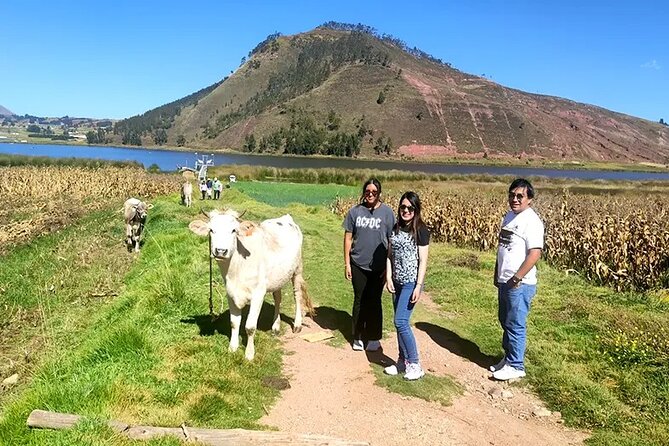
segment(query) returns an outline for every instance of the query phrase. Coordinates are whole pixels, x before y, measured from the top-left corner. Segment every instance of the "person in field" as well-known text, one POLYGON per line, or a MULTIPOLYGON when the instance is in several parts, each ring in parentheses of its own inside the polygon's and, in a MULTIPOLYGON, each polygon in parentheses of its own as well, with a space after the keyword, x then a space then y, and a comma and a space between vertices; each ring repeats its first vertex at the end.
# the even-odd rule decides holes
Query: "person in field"
POLYGON ((430 234, 421 217, 421 204, 419 196, 414 191, 408 191, 401 196, 397 214, 397 221, 390 236, 386 272, 386 289, 393 294, 394 322, 397 333, 399 352, 398 359, 396 363, 385 368, 384 373, 391 375, 404 374, 404 378, 408 380, 416 380, 422 378, 425 374, 419 363, 418 351, 415 338, 409 322, 414 308, 420 298, 423 291, 427 264, 430 234))
POLYGON ((201 200, 204 200, 206 197, 207 190, 207 186, 205 180, 201 180, 199 187, 201 194, 201 200))
POLYGON ((221 193, 222 189, 222 184, 217 177, 215 177, 213 182, 214 200, 219 200, 220 198, 221 193))
POLYGON ((349 210, 343 222, 344 234, 344 247, 345 277, 352 282, 354 296, 352 312, 353 350, 359 351, 365 350, 374 351, 381 349, 380 340, 382 336, 382 297, 389 238, 395 223, 393 211, 386 205, 381 202, 381 183, 373 177, 364 183, 360 202, 349 210), (366 348, 363 341, 367 341, 366 348))
POLYGON ((535 194, 532 184, 524 179, 515 179, 508 189, 508 202, 510 209, 503 218, 499 235, 499 242, 493 282, 498 289, 498 318, 503 330, 502 344, 505 354, 499 363, 490 367, 495 379, 503 381, 525 377, 524 359, 526 344, 526 325, 532 299, 536 293, 537 275, 536 264, 540 257, 544 246, 544 224, 531 206, 535 194))
POLYGON ((206 195, 207 199, 211 200, 213 196, 213 182, 211 178, 207 178, 206 183, 206 195))

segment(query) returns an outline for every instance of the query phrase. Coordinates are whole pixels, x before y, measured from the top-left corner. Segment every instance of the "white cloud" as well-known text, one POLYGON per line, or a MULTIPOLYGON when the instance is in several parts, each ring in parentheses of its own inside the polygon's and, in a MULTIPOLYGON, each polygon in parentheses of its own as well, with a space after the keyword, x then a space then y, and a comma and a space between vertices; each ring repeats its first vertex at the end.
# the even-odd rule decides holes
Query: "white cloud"
POLYGON ((662 68, 661 67, 657 61, 658 60, 652 59, 654 60, 645 63, 641 65, 641 68, 652 69, 659 70, 662 68))

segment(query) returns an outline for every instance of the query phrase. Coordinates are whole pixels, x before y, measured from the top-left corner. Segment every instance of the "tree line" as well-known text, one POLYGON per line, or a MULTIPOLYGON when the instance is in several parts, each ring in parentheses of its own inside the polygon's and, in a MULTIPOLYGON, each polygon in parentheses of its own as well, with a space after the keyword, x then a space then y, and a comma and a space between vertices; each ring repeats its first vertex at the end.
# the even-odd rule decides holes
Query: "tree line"
POLYGON ((161 140, 164 132, 166 143, 166 130, 171 127, 176 116, 178 116, 183 108, 192 105, 196 105, 198 101, 219 86, 226 79, 224 79, 183 98, 161 106, 139 115, 116 122, 113 129, 114 135, 122 135, 122 144, 141 145, 141 137, 147 134, 151 134, 153 138, 161 140))
POLYGON ((361 24, 351 24, 333 21, 329 21, 317 27, 320 28, 368 34, 383 41, 387 42, 420 59, 425 59, 444 66, 451 67, 451 64, 433 56, 427 52, 423 51, 416 47, 410 48, 405 42, 400 39, 395 37, 390 34, 382 33, 381 34, 373 27, 361 24))
MULTIPOLYGON (((290 109, 291 119, 289 127, 283 127, 265 136, 258 138, 252 133, 246 135, 243 147, 244 151, 249 152, 264 153, 268 152, 301 155, 312 155, 316 154, 351 157, 359 155, 366 135, 372 135, 373 131, 366 122, 364 115, 357 120, 355 124, 356 131, 348 132, 340 130, 341 118, 332 109, 323 122, 317 122, 312 115, 301 109, 290 109)), ((392 140, 382 135, 377 140, 373 148, 376 154, 390 154, 392 150, 392 140)))
POLYGON ((209 123, 205 124, 203 128, 205 137, 213 139, 236 122, 248 117, 256 115, 268 108, 283 103, 301 95, 321 85, 332 73, 346 64, 357 63, 386 66, 390 65, 390 57, 388 53, 377 49, 370 44, 369 36, 363 33, 353 33, 335 40, 309 39, 305 40, 292 38, 289 44, 294 47, 299 46, 299 54, 296 62, 285 69, 271 75, 266 88, 253 96, 246 103, 239 105, 238 109, 217 117, 213 124, 209 123))

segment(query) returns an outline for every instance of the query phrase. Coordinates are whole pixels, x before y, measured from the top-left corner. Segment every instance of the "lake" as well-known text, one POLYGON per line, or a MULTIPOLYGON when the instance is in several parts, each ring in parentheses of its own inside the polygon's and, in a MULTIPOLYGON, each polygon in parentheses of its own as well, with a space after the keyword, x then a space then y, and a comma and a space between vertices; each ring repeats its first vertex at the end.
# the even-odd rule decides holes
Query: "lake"
MULTIPOLYGON (((669 181, 669 172, 616 171, 596 170, 557 169, 526 167, 469 165, 361 160, 344 158, 318 158, 250 155, 228 153, 222 154, 214 153, 215 165, 242 165, 265 166, 283 168, 317 168, 399 170, 429 173, 452 174, 472 174, 507 175, 521 177, 542 176, 552 178, 564 178, 590 180, 624 180, 631 181, 662 180, 669 181)), ((187 152, 138 148, 125 148, 102 146, 84 146, 0 143, 0 153, 65 158, 71 157, 140 162, 146 167, 156 163, 162 171, 174 171, 179 166, 194 167, 195 153, 187 152)), ((200 150, 199 154, 211 154, 200 150)))

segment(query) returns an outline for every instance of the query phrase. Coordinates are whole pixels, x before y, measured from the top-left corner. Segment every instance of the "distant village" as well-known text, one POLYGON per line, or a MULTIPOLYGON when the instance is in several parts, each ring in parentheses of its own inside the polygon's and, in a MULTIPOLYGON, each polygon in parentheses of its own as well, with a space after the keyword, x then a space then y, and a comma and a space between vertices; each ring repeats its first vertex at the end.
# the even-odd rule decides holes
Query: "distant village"
POLYGON ((0 116, 0 143, 17 143, 38 142, 39 140, 79 142, 87 143, 90 137, 87 133, 93 132, 97 135, 111 133, 115 121, 108 119, 76 118, 67 116, 61 117, 40 117, 27 115, 11 115, 0 116))

